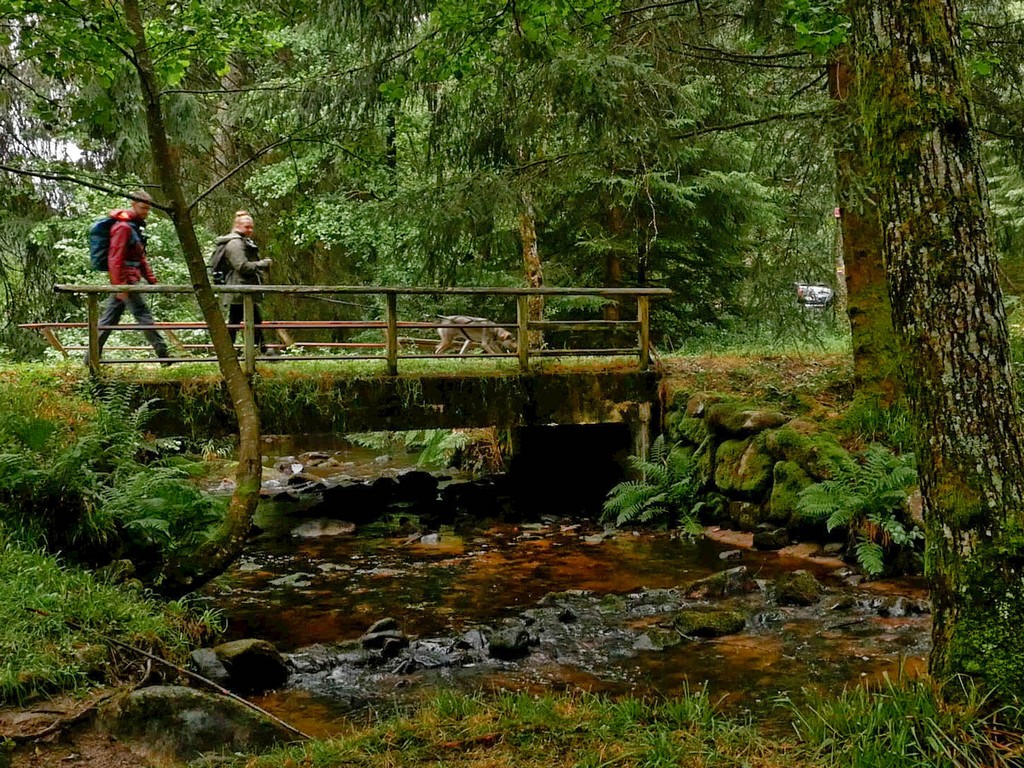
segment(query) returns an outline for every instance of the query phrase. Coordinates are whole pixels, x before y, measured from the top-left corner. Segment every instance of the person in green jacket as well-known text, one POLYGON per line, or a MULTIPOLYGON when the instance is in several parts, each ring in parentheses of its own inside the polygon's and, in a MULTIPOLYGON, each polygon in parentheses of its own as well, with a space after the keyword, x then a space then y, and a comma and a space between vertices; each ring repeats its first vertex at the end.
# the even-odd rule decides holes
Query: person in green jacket
MULTIPOLYGON (((254 220, 249 212, 243 210, 236 212, 231 233, 218 237, 216 241, 217 247, 224 246, 220 264, 224 274, 223 285, 262 285, 264 272, 272 265, 272 259, 260 258, 257 244, 252 239, 254 220)), ((243 320, 243 297, 239 294, 223 294, 222 299, 228 307, 228 326, 241 324, 243 320)), ((262 353, 267 354, 262 326, 262 313, 256 295, 254 303, 255 343, 262 353)), ((229 328, 232 343, 236 339, 237 328, 229 328)))

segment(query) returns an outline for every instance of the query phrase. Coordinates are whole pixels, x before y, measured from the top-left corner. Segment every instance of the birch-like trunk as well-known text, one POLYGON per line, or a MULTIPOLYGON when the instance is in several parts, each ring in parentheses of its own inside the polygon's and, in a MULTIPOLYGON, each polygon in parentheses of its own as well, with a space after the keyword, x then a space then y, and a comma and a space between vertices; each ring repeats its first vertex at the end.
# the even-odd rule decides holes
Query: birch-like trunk
POLYGON ((191 558, 167 565, 161 590, 176 596, 189 592, 225 570, 240 553, 250 530, 260 490, 262 469, 260 458, 260 421, 252 389, 239 363, 217 300, 210 286, 202 250, 197 238, 189 207, 185 198, 175 157, 166 130, 158 85, 146 40, 144 25, 137 0, 122 0, 127 22, 133 37, 132 49, 143 96, 146 121, 152 155, 175 229, 182 248, 202 315, 208 326, 216 356, 236 413, 239 429, 239 457, 235 487, 224 522, 215 537, 191 558))
POLYGON ((952 0, 868 0, 848 3, 860 63, 859 78, 870 168, 875 182, 894 323, 907 354, 907 392, 914 415, 926 530, 926 562, 933 612, 931 672, 939 681, 963 672, 1006 694, 1019 693, 1024 683, 1024 459, 1016 395, 1011 374, 1008 329, 988 227, 987 194, 960 47, 958 22, 952 0))

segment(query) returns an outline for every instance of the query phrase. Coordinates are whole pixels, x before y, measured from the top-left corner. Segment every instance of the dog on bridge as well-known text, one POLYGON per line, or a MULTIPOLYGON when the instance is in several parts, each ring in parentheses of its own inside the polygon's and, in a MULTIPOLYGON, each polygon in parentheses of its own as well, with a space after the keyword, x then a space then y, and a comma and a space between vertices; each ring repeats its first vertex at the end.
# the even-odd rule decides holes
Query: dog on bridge
POLYGON ((462 343, 458 354, 465 354, 467 349, 474 344, 480 346, 485 353, 498 354, 517 351, 517 344, 515 336, 503 327, 493 327, 494 323, 486 318, 457 315, 451 316, 437 315, 445 323, 437 328, 440 338, 440 342, 435 349, 435 354, 439 354, 451 348, 457 343, 462 343))

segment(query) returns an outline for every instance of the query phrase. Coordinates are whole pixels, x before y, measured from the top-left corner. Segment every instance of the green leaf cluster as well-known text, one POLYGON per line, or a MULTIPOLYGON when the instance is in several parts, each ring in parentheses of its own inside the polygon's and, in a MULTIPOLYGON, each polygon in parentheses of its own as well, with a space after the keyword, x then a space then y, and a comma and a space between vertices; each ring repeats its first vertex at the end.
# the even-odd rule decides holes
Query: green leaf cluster
POLYGON ((924 539, 921 529, 908 520, 906 510, 909 492, 918 483, 913 454, 896 455, 886 448, 875 445, 865 450, 856 463, 837 467, 835 478, 808 486, 799 493, 796 511, 805 518, 824 520, 829 531, 845 528, 853 541, 857 561, 869 575, 881 575, 886 569, 886 551, 911 548, 924 539))
POLYGON ((655 523, 677 525, 688 535, 697 535, 702 530, 696 515, 703 483, 702 476, 692 450, 679 445, 669 445, 662 434, 652 444, 648 458, 629 456, 630 469, 640 475, 642 479, 625 481, 613 487, 603 505, 602 520, 612 521, 617 525, 655 523))

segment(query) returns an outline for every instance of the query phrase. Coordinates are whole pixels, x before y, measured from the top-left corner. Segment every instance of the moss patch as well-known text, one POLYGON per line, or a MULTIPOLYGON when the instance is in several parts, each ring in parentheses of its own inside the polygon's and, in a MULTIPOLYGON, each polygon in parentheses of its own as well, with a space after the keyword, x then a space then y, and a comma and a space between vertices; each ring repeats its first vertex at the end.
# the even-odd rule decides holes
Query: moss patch
POLYGON ((716 487, 726 494, 748 500, 762 500, 766 495, 772 479, 773 458, 764 450, 762 439, 750 438, 745 440, 729 440, 721 442, 715 453, 714 479, 716 487))

